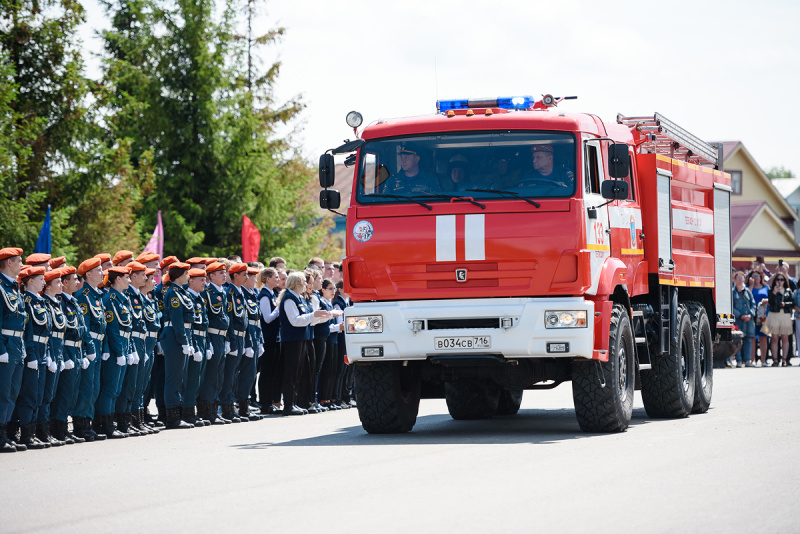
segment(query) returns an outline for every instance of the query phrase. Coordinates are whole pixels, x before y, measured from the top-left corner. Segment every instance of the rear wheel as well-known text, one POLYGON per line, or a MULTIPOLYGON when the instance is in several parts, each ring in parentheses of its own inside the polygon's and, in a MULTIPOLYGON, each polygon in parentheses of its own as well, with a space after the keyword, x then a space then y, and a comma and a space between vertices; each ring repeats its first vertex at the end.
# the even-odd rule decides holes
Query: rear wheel
POLYGON ((572 380, 573 396, 577 419, 582 430, 590 432, 621 432, 627 428, 631 419, 633 406, 635 359, 634 337, 629 316, 624 306, 615 303, 612 312, 609 335, 609 356, 607 362, 599 362, 594 360, 574 361, 572 365, 572 380))
POLYGON ((681 303, 678 308, 676 326, 676 339, 670 340, 670 351, 666 354, 652 356, 652 368, 641 372, 642 396, 647 415, 656 418, 680 418, 688 416, 692 410, 695 393, 697 356, 694 347, 694 339, 689 314, 685 305, 681 303))
POLYGON ((688 302, 687 306, 694 338, 696 359, 696 378, 692 413, 704 413, 708 411, 711 401, 713 386, 713 343, 709 320, 705 308, 697 302, 688 302))
POLYGON ((413 428, 419 408, 421 384, 421 379, 417 369, 411 366, 403 367, 401 362, 355 365, 354 376, 357 394, 357 407, 362 426, 367 432, 379 434, 408 432, 413 428))
POLYGON ((500 388, 495 385, 487 385, 474 381, 466 381, 462 382, 446 382, 445 387, 445 396, 448 410, 452 418, 456 420, 466 420, 487 419, 492 417, 497 412, 500 398, 500 388))
POLYGON ((520 408, 523 395, 523 389, 515 390, 502 389, 500 395, 496 415, 500 416, 513 415, 517 414, 520 408))

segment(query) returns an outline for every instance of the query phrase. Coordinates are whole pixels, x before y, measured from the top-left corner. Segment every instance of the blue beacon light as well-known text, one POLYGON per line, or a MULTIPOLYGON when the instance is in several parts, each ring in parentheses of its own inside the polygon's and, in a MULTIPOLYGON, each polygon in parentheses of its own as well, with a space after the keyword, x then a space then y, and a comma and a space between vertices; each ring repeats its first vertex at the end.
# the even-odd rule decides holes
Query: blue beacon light
POLYGON ((447 111, 454 110, 476 108, 489 108, 514 109, 519 110, 531 108, 535 102, 534 98, 530 96, 516 96, 512 97, 501 97, 494 99, 467 99, 441 100, 437 101, 437 111, 446 113, 447 111))

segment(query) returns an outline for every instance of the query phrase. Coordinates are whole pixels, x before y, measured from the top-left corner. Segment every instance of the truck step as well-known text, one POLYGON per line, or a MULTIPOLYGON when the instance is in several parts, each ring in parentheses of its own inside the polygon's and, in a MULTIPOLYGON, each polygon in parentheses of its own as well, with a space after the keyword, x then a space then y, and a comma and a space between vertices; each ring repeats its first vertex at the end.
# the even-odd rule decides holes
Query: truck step
POLYGON ((638 344, 646 344, 647 342, 647 341, 646 337, 635 337, 635 343, 638 344))
POLYGON ((639 369, 640 371, 645 370, 650 370, 651 368, 651 364, 647 363, 640 363, 639 365, 639 369))
POLYGON ((632 313, 632 317, 643 317, 643 311, 641 310, 633 310, 632 313))

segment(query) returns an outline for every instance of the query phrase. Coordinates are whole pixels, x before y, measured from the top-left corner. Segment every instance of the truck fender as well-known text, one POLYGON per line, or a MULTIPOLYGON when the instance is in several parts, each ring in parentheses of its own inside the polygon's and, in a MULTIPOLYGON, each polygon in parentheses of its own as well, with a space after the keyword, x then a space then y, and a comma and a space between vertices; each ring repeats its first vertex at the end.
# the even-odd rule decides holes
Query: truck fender
POLYGON ((602 266, 596 296, 603 297, 612 294, 618 285, 628 285, 627 271, 629 267, 619 259, 612 257, 607 257, 602 266))
POLYGON ((610 257, 605 260, 602 267, 596 295, 592 299, 595 303, 594 332, 594 348, 592 358, 604 362, 608 361, 610 319, 614 301, 611 296, 618 290, 624 293, 624 304, 626 308, 630 307, 625 286, 627 282, 627 265, 617 258, 610 257))

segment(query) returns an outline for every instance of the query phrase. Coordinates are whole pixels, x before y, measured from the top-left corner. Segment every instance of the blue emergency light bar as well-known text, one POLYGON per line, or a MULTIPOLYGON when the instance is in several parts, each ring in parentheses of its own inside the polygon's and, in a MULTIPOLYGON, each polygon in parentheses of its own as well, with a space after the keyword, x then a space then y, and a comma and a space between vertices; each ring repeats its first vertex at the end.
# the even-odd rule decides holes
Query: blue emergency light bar
POLYGON ((535 101, 533 97, 529 96, 517 96, 513 97, 501 97, 494 99, 471 99, 437 100, 437 110, 440 112, 446 112, 450 110, 482 108, 521 109, 529 109, 534 105, 535 101))

